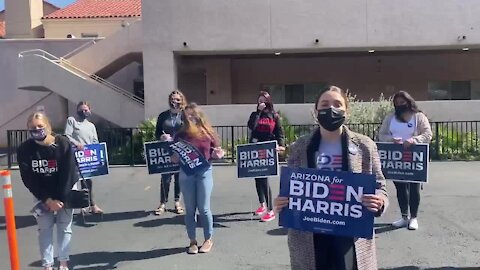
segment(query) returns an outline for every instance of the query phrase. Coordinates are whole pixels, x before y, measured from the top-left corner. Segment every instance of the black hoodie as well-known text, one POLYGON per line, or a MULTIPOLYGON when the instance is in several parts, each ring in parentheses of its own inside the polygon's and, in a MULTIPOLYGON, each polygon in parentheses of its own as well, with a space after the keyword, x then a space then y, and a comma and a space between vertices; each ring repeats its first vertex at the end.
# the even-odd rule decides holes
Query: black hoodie
POLYGON ((49 198, 65 202, 67 196, 79 178, 78 169, 73 150, 69 140, 65 136, 57 135, 55 138, 55 143, 51 145, 41 145, 30 139, 21 144, 17 151, 17 158, 23 183, 36 198, 44 202, 49 198))

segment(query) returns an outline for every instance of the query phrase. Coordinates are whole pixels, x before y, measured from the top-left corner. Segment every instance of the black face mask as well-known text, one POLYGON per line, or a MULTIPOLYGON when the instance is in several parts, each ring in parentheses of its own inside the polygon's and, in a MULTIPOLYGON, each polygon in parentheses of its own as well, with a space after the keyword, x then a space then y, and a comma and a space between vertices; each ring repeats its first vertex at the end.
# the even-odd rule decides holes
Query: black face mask
POLYGON ((399 105, 395 106, 395 113, 398 119, 399 118, 400 118, 402 114, 408 111, 409 110, 409 106, 406 104, 402 104, 404 105, 399 105))
POLYGON ((345 111, 331 107, 331 108, 319 110, 317 116, 318 121, 321 126, 325 129, 329 131, 334 131, 338 129, 344 124, 345 120, 345 111))
POLYGON ((174 102, 170 102, 170 108, 175 109, 179 109, 180 107, 180 103, 174 102))
POLYGON ((86 119, 91 116, 91 112, 87 111, 77 111, 77 115, 78 115, 80 119, 86 119))

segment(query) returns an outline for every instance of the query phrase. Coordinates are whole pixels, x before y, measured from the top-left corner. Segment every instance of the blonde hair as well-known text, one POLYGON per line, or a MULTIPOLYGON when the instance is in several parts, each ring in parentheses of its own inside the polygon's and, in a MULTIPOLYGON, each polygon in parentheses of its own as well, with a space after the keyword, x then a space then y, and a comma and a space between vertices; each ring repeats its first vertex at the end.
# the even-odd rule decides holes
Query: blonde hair
POLYGON ((181 100, 180 107, 181 110, 184 110, 186 108, 187 104, 187 100, 184 94, 179 90, 175 90, 171 92, 168 97, 168 101, 170 104, 170 99, 171 99, 173 95, 179 95, 181 100))
POLYGON ((33 122, 33 120, 42 120, 45 126, 45 130, 47 135, 51 135, 52 133, 52 127, 49 118, 42 112, 35 112, 28 117, 27 124, 27 128, 29 129, 33 128, 31 126, 33 122))
POLYGON ((185 133, 193 137, 209 136, 213 140, 218 141, 218 135, 209 122, 205 114, 196 103, 191 103, 186 106, 182 112, 184 121, 184 125, 182 129, 181 133, 185 133), (193 110, 193 116, 198 119, 198 122, 195 124, 191 122, 188 118, 186 114, 186 110, 193 110))

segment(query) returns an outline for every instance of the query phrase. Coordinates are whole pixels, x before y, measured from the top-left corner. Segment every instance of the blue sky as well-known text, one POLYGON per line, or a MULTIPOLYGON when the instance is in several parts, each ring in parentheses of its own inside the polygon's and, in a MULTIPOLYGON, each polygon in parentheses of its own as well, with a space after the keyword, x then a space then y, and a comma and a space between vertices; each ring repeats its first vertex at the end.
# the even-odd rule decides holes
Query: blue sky
MULTIPOLYGON (((46 0, 49 2, 57 6, 61 7, 65 7, 65 6, 74 2, 76 1, 74 0, 46 0)), ((5 0, 0 0, 0 11, 4 9, 4 6, 5 0)))

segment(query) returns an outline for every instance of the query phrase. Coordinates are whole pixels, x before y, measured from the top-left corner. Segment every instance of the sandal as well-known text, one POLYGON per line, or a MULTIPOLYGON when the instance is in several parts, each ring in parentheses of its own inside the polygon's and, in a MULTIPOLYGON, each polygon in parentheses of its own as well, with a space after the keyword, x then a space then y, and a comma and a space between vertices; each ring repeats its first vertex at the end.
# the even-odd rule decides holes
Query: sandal
POLYGON ((157 215, 162 215, 164 212, 165 214, 166 208, 165 204, 161 204, 158 208, 154 210, 154 214, 157 215))
POLYGON ((103 214, 103 210, 96 205, 94 205, 90 207, 90 212, 94 214, 103 214))
POLYGON ((176 201, 175 206, 175 213, 177 214, 181 214, 185 211, 184 210, 178 201, 177 203, 176 201))

